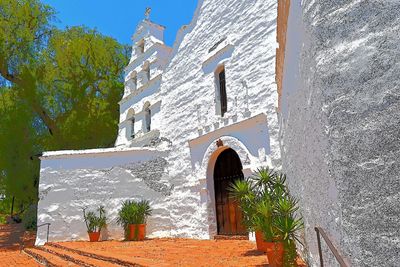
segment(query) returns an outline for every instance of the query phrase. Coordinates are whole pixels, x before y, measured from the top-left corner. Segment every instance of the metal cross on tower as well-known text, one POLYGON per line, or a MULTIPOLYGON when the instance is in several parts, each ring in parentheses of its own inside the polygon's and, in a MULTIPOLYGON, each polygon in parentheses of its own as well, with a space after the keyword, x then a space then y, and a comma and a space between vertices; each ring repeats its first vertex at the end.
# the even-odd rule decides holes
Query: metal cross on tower
POLYGON ((149 19, 151 11, 151 7, 146 7, 145 16, 146 20, 150 20, 149 19))

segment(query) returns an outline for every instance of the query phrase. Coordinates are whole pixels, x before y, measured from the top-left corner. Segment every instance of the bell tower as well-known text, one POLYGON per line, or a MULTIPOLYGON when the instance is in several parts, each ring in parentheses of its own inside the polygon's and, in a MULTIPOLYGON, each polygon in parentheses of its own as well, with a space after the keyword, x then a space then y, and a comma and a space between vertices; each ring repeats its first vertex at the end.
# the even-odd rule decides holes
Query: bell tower
POLYGON ((161 85, 162 75, 169 59, 172 49, 164 44, 164 33, 165 27, 150 21, 149 17, 151 9, 147 7, 145 15, 147 17, 139 23, 131 39, 133 44, 131 57, 128 65, 125 69, 125 80, 124 93, 120 103, 120 113, 119 134, 116 142, 116 146, 145 146, 159 134, 158 126, 160 121, 159 114, 161 103, 159 96, 159 90, 161 85))

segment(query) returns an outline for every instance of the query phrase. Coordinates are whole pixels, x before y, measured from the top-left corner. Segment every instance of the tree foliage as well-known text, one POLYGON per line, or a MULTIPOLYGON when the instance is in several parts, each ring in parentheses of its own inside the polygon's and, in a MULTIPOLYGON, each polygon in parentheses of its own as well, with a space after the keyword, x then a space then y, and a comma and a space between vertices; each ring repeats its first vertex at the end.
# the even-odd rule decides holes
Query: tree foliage
POLYGON ((63 30, 57 29, 51 24, 54 19, 55 11, 49 6, 42 3, 38 0, 0 0, 0 174, 1 190, 9 196, 13 195, 31 202, 36 199, 36 189, 38 178, 38 161, 35 156, 43 151, 67 149, 81 149, 112 146, 116 137, 119 112, 118 102, 123 93, 123 70, 128 61, 129 49, 111 38, 104 36, 96 31, 85 27, 74 27, 63 30))

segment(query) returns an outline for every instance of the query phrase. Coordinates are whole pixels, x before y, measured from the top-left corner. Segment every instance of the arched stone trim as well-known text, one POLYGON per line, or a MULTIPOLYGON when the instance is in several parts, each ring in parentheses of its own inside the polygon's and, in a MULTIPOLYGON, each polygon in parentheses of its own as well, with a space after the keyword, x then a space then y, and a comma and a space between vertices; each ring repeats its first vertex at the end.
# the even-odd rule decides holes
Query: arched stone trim
POLYGON ((243 166, 248 165, 247 161, 248 162, 252 157, 245 145, 241 141, 234 137, 230 136, 223 136, 218 139, 221 139, 224 145, 224 146, 217 149, 216 143, 217 139, 210 143, 203 157, 202 163, 200 171, 204 173, 208 174, 209 168, 214 166, 210 166, 210 162, 214 161, 214 165, 216 159, 220 153, 227 148, 232 148, 238 155, 241 161, 243 166), (225 149, 219 150, 224 147, 225 149))
POLYGON ((216 212, 215 201, 214 178, 214 169, 218 156, 224 151, 228 149, 233 149, 238 155, 240 159, 243 167, 250 156, 250 154, 244 144, 236 138, 229 136, 223 136, 218 139, 221 139, 224 145, 217 148, 216 141, 218 140, 215 140, 210 144, 205 153, 203 158, 202 165, 200 172, 206 174, 206 186, 205 184, 207 195, 207 212, 209 227, 209 235, 212 239, 217 233, 217 225, 216 212))

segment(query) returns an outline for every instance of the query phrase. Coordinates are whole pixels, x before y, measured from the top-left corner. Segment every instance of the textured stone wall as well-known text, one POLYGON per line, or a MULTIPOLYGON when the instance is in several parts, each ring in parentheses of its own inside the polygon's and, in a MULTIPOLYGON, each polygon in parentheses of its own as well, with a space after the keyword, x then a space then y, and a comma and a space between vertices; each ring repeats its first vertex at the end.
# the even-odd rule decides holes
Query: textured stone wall
MULTIPOLYGON (((306 225, 305 238, 312 265, 318 266, 318 254, 313 227, 318 225, 324 228, 340 250, 353 266, 397 266, 400 253, 400 229, 397 222, 400 215, 400 181, 399 176, 400 136, 399 132, 400 114, 399 76, 400 70, 400 58, 398 37, 400 30, 400 3, 396 1, 348 1, 314 0, 300 3, 292 1, 290 12, 286 57, 282 98, 282 149, 283 169, 288 173, 291 190, 299 197, 306 225)), ((330 267, 336 265, 325 246, 324 254, 330 267)))

